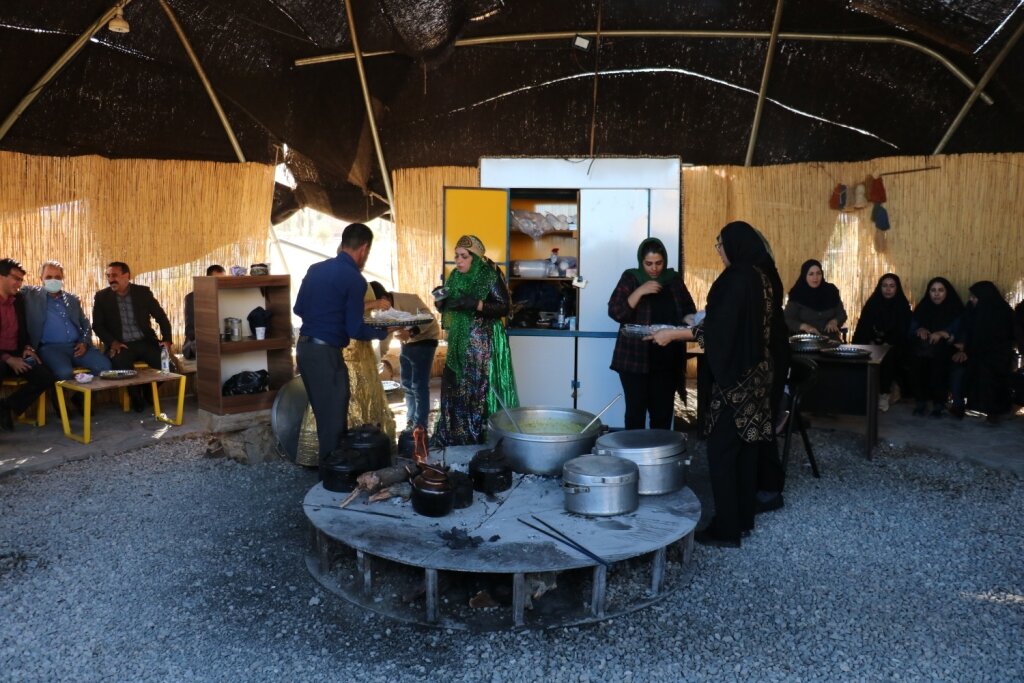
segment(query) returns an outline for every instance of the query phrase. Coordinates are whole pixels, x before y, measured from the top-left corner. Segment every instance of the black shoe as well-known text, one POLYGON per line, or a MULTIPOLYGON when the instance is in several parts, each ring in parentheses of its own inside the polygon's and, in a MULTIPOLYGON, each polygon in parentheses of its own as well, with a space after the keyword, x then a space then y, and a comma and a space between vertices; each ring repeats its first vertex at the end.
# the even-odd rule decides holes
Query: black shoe
POLYGON ((14 421, 12 412, 6 400, 0 400, 0 428, 4 431, 14 431, 14 421))
POLYGON ((730 539, 720 538, 714 535, 709 530, 706 529, 695 532, 695 541, 699 544, 712 547, 725 548, 741 548, 741 543, 740 539, 730 539))
POLYGON ((756 513, 760 513, 774 511, 780 509, 784 506, 784 500, 783 495, 780 493, 766 501, 757 500, 755 504, 755 509, 756 513))

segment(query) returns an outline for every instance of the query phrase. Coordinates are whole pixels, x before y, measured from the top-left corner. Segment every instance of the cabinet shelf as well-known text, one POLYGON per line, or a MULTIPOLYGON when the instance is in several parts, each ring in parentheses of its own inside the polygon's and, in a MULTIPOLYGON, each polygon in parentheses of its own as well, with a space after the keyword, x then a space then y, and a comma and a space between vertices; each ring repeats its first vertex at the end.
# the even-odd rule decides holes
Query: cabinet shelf
POLYGON ((551 277, 534 277, 510 276, 508 280, 525 281, 537 281, 562 282, 571 281, 575 279, 574 277, 563 276, 551 277))
POLYGON ((269 350, 290 349, 293 343, 291 338, 287 337, 276 337, 261 340, 249 339, 245 339, 238 341, 221 341, 220 346, 220 350, 221 354, 233 354, 254 351, 269 350))

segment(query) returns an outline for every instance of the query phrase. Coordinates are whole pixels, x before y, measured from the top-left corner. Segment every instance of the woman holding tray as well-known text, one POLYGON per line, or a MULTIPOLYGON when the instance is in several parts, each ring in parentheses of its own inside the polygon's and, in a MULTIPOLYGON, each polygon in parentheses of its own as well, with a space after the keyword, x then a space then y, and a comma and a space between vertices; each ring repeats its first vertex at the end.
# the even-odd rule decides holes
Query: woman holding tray
POLYGON ((625 429, 644 429, 649 416, 651 429, 668 429, 672 426, 674 395, 683 375, 685 359, 683 344, 674 343, 666 347, 660 347, 638 336, 632 337, 625 333, 624 326, 628 324, 645 325, 660 324, 678 326, 692 324, 696 307, 679 273, 667 266, 667 250, 658 238, 649 238, 641 242, 637 251, 637 267, 624 271, 608 302, 608 315, 620 325, 610 368, 619 373, 625 399, 625 429))
POLYGON ((455 267, 444 285, 448 295, 436 301, 442 315, 441 325, 447 332, 448 347, 441 388, 440 411, 431 442, 437 446, 477 444, 485 442, 487 417, 501 408, 496 393, 508 408, 519 406, 511 362, 511 354, 507 336, 501 319, 509 314, 510 300, 508 288, 500 271, 490 259, 486 258, 484 245, 476 236, 464 235, 457 241, 455 251, 455 267))

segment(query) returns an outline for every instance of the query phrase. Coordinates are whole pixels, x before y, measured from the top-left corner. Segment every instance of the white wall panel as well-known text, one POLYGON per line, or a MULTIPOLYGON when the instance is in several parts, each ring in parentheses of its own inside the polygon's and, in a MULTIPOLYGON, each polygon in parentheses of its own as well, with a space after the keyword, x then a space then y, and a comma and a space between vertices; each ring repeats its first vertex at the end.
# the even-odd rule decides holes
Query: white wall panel
POLYGON ((509 340, 520 405, 525 406, 548 406, 572 408, 574 403, 572 383, 575 376, 575 339, 571 337, 539 336, 510 336, 509 340))
MULTIPOLYGON (((577 346, 578 368, 578 379, 580 386, 577 391, 577 408, 595 414, 617 395, 622 392, 621 384, 618 373, 609 368, 616 339, 612 338, 592 338, 580 337, 577 346)), ((601 418, 602 422, 607 425, 620 428, 624 426, 624 399, 620 398, 601 418)))

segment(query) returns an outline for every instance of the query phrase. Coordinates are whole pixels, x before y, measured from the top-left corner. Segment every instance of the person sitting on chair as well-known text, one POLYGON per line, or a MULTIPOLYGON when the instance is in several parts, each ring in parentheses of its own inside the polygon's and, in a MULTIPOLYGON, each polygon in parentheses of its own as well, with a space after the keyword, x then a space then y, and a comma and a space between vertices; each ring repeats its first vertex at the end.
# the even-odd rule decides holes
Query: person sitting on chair
MULTIPOLYGON (((127 264, 117 261, 109 263, 105 273, 110 288, 98 291, 94 298, 93 315, 93 330, 105 345, 114 369, 132 369, 136 360, 141 360, 152 368, 159 369, 161 357, 161 345, 170 349, 172 332, 168 317, 148 287, 131 283, 131 271, 127 264), (151 319, 156 321, 159 326, 161 339, 159 341, 152 327, 151 319)), ((142 401, 146 395, 136 386, 131 393, 136 412, 142 412, 142 401)))
MULTIPOLYGON (((41 286, 27 286, 20 290, 25 300, 25 313, 30 345, 36 349, 43 362, 54 374, 59 381, 72 378, 75 367, 86 367, 94 376, 111 368, 111 360, 92 344, 92 328, 82 309, 80 300, 78 296, 63 290, 64 268, 60 262, 51 260, 43 263, 40 270, 41 286)), ((76 392, 74 396, 82 396, 76 392)))

